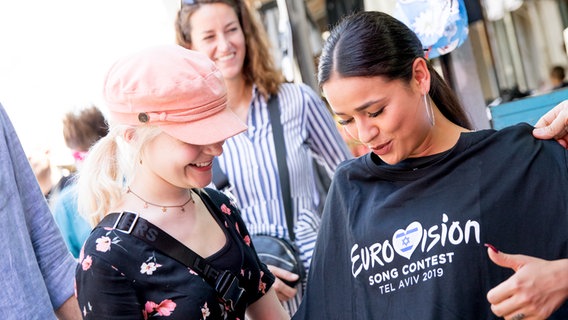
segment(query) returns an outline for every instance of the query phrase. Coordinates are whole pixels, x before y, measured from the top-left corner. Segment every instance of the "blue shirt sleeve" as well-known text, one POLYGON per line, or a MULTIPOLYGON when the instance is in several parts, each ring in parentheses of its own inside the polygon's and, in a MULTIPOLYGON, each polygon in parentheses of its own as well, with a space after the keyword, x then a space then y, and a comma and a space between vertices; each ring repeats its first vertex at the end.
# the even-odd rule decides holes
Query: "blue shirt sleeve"
POLYGON ((3 285, 3 294, 0 298, 0 305, 6 314, 18 314, 18 317, 27 319, 41 317, 45 319, 54 318, 53 310, 58 308, 74 294, 74 272, 76 263, 63 242, 45 199, 40 190, 16 133, 3 107, 0 104, 0 177, 0 219, 2 220, 5 232, 0 233, 0 249, 3 257, 0 261, 0 281, 3 285))

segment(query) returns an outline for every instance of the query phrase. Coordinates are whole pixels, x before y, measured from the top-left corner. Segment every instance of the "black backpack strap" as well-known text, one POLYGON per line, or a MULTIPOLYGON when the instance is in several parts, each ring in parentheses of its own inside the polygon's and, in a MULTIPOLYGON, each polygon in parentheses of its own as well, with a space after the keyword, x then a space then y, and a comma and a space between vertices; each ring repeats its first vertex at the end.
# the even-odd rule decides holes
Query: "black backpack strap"
MULTIPOLYGON (((291 197, 289 172, 286 160, 286 150, 282 124, 280 117, 278 94, 271 95, 267 103, 270 120, 272 127, 273 138, 275 147, 278 169, 280 183, 282 192, 282 196, 289 236, 291 241, 295 241, 294 226, 294 221, 291 197)), ((214 157, 212 171, 212 181, 218 190, 223 191, 230 196, 231 185, 226 175, 221 169, 217 158, 214 157)))
POLYGON ((221 271, 217 270, 203 258, 192 250, 159 228, 135 213, 125 211, 118 213, 112 213, 108 215, 98 224, 96 228, 105 227, 111 227, 116 230, 127 234, 131 234, 193 270, 204 279, 207 283, 213 287, 223 301, 232 308, 237 304, 245 290, 239 286, 239 282, 237 278, 227 270, 221 271))
POLYGON ((280 114, 278 96, 279 95, 275 94, 270 96, 267 104, 270 117, 278 167, 279 179, 282 192, 282 196, 286 218, 289 236, 292 243, 295 239, 294 226, 294 220, 291 199, 289 171, 286 159, 286 148, 280 114))
POLYGON ((227 189, 228 191, 231 187, 231 186, 227 176, 221 169, 219 163, 218 157, 214 157, 213 161, 212 170, 212 181, 218 190, 223 191, 227 189))

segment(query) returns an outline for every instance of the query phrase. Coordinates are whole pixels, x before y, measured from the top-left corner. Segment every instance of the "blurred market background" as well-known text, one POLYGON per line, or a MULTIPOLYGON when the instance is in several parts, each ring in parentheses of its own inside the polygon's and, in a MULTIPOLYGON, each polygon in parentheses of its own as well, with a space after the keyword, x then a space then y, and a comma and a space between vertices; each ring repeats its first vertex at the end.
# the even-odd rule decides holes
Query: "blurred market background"
MULTIPOLYGON (((459 95, 478 129, 496 126, 489 107, 550 93, 552 89, 549 77, 551 68, 557 66, 568 67, 565 31, 568 26, 568 0, 305 0, 251 0, 267 29, 273 44, 273 52, 288 80, 304 82, 317 89, 315 78, 315 64, 322 42, 330 26, 347 13, 360 10, 378 10, 409 19, 422 19, 420 24, 407 21, 425 35, 436 37, 438 31, 445 33, 457 26, 465 30, 465 37, 458 43, 444 47, 445 54, 433 54, 432 62, 459 95), (425 8, 423 12, 409 12, 408 2, 414 2, 425 8), (445 22, 447 8, 459 9, 459 14, 445 22)), ((150 45, 174 42, 173 22, 180 0, 110 0, 88 1, 83 0, 19 1, 0 1, 0 101, 9 113, 27 152, 32 153, 40 149, 50 148, 54 163, 62 165, 72 160, 62 141, 61 117, 67 111, 90 104, 104 107, 100 95, 103 74, 112 62, 122 55, 150 45)), ((568 98, 568 92, 555 96, 568 98)))

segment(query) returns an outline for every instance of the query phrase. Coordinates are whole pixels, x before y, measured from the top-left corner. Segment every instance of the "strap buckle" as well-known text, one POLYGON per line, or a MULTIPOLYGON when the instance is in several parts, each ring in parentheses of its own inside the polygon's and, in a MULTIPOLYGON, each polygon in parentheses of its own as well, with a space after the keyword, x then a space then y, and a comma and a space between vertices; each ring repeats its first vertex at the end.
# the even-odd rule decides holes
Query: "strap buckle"
POLYGON ((230 309, 234 311, 234 308, 238 303, 241 297, 245 290, 239 286, 239 282, 237 278, 227 270, 224 270, 217 278, 215 284, 215 289, 218 293, 221 299, 226 303, 227 303, 230 309))
POLYGON ((124 233, 129 234, 131 233, 135 226, 139 218, 139 214, 125 211, 122 211, 119 215, 115 222, 113 226, 113 229, 115 229, 124 233), (125 225, 120 228, 119 227, 120 222, 123 217, 128 218, 128 220, 125 220, 125 225), (131 218, 133 214, 134 216, 135 217, 131 218))

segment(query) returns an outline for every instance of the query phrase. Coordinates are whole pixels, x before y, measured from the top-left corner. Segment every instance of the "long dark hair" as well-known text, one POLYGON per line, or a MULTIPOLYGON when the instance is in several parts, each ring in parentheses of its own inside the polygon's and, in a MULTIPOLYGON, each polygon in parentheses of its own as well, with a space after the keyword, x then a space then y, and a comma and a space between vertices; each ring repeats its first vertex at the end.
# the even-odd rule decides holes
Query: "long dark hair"
POLYGON ((416 34, 400 21, 385 13, 368 11, 370 12, 359 12, 346 17, 335 26, 325 43, 320 57, 318 69, 318 79, 320 86, 330 79, 333 72, 343 77, 371 77, 380 76, 392 80, 400 79, 409 84, 412 77, 412 66, 416 58, 421 58, 426 60, 431 77, 430 96, 443 115, 452 122, 460 126, 471 129, 471 124, 459 100, 452 90, 424 57, 424 51, 421 43, 416 34))

